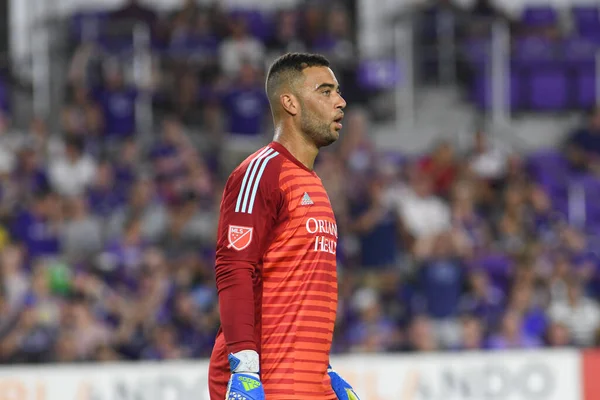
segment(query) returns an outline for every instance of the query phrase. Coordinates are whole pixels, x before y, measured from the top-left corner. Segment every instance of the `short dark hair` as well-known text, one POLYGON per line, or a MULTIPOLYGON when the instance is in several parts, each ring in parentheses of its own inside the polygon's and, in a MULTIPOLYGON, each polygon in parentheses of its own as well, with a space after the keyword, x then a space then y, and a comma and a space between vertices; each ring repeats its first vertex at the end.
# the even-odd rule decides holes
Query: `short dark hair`
POLYGON ((76 135, 70 135, 66 137, 65 142, 65 146, 70 147, 74 149, 79 153, 83 152, 85 148, 85 143, 84 139, 80 136, 76 135))
POLYGON ((302 76, 302 71, 307 68, 312 67, 329 67, 330 63, 327 58, 319 54, 303 53, 288 53, 281 56, 275 60, 269 69, 266 80, 266 93, 270 100, 282 84, 286 83, 290 84, 296 79, 302 76))

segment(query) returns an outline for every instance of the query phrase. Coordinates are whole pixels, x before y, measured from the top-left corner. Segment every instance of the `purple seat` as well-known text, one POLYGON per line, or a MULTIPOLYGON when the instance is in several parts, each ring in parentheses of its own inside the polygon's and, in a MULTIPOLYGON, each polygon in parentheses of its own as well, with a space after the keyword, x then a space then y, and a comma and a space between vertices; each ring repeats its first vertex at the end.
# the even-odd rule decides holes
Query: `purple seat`
POLYGON ((564 109, 568 106, 569 94, 569 82, 566 71, 563 66, 558 64, 554 66, 541 67, 537 71, 533 71, 529 77, 529 80, 523 85, 529 85, 530 97, 530 105, 532 109, 541 111, 552 110, 560 110, 564 109))
POLYGON ((572 80, 570 85, 573 87, 574 103, 573 105, 578 108, 591 108, 595 103, 595 56, 599 44, 586 37, 569 37, 563 41, 562 48, 562 52, 565 62, 570 70, 572 80))
POLYGON ((568 172, 568 164, 566 159, 562 153, 554 149, 540 150, 529 155, 527 159, 527 170, 534 180, 543 186, 549 193, 549 195, 556 197, 562 196, 566 198, 567 193, 566 189, 566 185, 569 179, 568 172))
POLYGON ((596 97, 596 75, 593 66, 588 68, 582 68, 577 76, 575 85, 577 91, 576 104, 578 108, 589 109, 593 107, 597 104, 596 97))
POLYGON ((584 35, 591 33, 595 33, 600 32, 600 9, 596 6, 585 6, 574 6, 572 9, 572 14, 574 27, 576 31, 584 35))
POLYGON ((529 154, 527 158, 527 163, 530 168, 557 168, 564 169, 567 165, 567 161, 564 156, 561 152, 555 149, 541 149, 543 150, 538 150, 529 154))
POLYGON ((367 60, 360 63, 358 70, 358 82, 361 87, 367 89, 382 89, 391 88, 401 82, 401 72, 400 67, 395 60, 367 60))
POLYGON ((574 64, 579 65, 583 64, 592 65, 595 63, 595 54, 599 45, 589 38, 578 36, 565 38, 562 43, 562 55, 565 61, 574 64))
POLYGON ((556 10, 550 6, 527 6, 522 13, 521 22, 526 25, 532 27, 552 26, 558 22, 558 15, 556 10))
POLYGON ((518 75, 522 86, 523 104, 525 108, 537 110, 556 110, 565 108, 568 104, 568 77, 563 64, 558 56, 559 50, 557 43, 546 38, 535 36, 529 36, 520 39, 514 44, 511 65, 514 73, 518 75))
POLYGON ((512 60, 514 64, 520 65, 524 64, 528 65, 553 62, 557 60, 557 44, 553 41, 542 37, 534 36, 528 36, 517 40, 513 48, 512 56, 512 60))

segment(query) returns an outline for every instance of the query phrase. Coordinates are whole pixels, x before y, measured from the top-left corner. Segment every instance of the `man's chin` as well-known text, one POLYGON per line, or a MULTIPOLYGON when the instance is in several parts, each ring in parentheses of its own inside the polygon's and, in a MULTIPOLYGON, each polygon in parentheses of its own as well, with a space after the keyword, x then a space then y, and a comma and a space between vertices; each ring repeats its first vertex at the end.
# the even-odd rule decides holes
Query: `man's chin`
POLYGON ((334 143, 335 142, 339 139, 339 132, 335 131, 333 131, 326 137, 322 137, 318 145, 319 148, 328 146, 334 143))
POLYGON ((325 146, 331 145, 332 144, 338 140, 340 135, 339 130, 333 130, 329 136, 330 137, 326 138, 326 142, 325 146))

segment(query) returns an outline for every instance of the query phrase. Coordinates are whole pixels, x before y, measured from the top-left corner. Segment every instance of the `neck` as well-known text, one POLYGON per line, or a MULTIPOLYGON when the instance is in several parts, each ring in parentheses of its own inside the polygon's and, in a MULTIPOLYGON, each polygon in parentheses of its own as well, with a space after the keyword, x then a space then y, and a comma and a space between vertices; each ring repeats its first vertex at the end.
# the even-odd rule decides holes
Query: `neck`
POLYGON ((299 130, 295 127, 289 125, 285 126, 281 123, 276 125, 275 130, 274 141, 282 145, 298 160, 309 169, 313 170, 315 160, 318 154, 319 149, 299 130))

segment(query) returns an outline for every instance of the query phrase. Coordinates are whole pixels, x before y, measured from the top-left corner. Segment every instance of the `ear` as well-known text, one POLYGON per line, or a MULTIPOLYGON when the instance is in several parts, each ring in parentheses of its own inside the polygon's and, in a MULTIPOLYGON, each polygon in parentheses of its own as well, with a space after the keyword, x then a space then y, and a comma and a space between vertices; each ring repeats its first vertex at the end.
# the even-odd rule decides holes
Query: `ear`
POLYGON ((284 111, 293 116, 297 115, 300 110, 298 99, 294 95, 290 93, 285 93, 280 96, 280 102, 282 107, 284 111))

